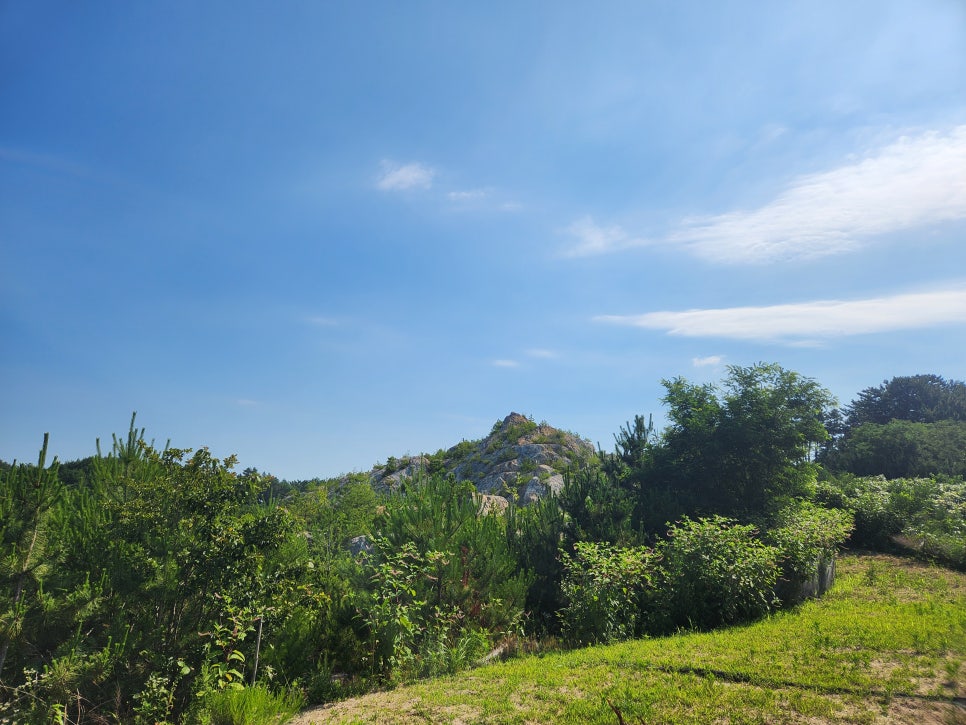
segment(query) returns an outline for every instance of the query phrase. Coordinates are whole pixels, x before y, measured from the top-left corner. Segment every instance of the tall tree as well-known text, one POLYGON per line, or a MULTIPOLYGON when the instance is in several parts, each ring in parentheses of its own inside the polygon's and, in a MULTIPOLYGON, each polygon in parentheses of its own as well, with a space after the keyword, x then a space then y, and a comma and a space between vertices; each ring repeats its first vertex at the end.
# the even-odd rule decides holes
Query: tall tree
POLYGON ((931 374, 900 376, 861 391, 845 410, 845 418, 834 432, 834 440, 821 452, 820 462, 829 469, 854 473, 858 475, 884 475, 890 478, 936 474, 961 475, 966 468, 961 448, 966 422, 966 383, 931 374))
MULTIPOLYGON (((758 516, 775 510, 791 498, 809 496, 816 472, 812 459, 818 445, 829 437, 822 420, 834 401, 830 393, 813 380, 774 364, 761 363, 750 367, 731 366, 722 388, 710 385, 695 385, 681 378, 663 382, 667 391, 663 400, 669 407, 670 424, 653 450, 642 492, 662 515, 701 515, 758 516)), ((647 523, 652 530, 659 524, 653 519, 647 523)))
POLYGON ((860 392, 858 396, 847 408, 847 426, 853 429, 865 423, 886 424, 893 420, 900 420, 918 423, 931 423, 943 420, 966 421, 966 382, 946 379, 933 373, 912 376, 900 376, 884 382, 879 386, 867 388, 860 392))
POLYGON ((928 423, 919 423, 902 420, 893 420, 885 424, 865 423, 853 429, 847 437, 839 441, 833 451, 823 454, 822 464, 833 470, 845 471, 861 476, 882 475, 890 479, 936 475, 966 476, 966 422, 951 420, 928 423))

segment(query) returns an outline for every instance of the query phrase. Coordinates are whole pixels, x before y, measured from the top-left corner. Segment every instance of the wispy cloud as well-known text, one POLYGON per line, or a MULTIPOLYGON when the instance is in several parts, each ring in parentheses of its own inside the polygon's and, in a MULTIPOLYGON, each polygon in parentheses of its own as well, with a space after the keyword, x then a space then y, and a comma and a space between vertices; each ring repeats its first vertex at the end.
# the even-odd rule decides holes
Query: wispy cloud
POLYGON ((716 262, 764 262, 782 259, 809 259, 850 251, 865 244, 870 237, 934 223, 966 218, 966 126, 961 126, 946 134, 928 133, 914 138, 904 137, 861 160, 825 172, 799 177, 771 203, 751 212, 736 212, 690 221, 669 240, 689 247, 698 255, 716 262))
POLYGON ((812 259, 854 251, 881 235, 966 218, 966 125, 943 132, 934 131, 905 137, 828 171, 796 177, 774 200, 756 209, 687 219, 661 239, 648 241, 634 237, 619 226, 601 227, 586 217, 568 229, 580 243, 567 252, 572 256, 601 254, 650 243, 681 246, 697 256, 716 263, 741 264, 812 259))
POLYGON ((853 301, 827 300, 770 306, 654 312, 636 315, 609 315, 596 317, 595 321, 665 331, 669 334, 693 337, 729 338, 739 340, 796 343, 813 343, 832 338, 966 323, 966 287, 907 294, 853 301))
POLYGON ((430 167, 419 163, 411 163, 400 165, 390 161, 383 161, 381 173, 376 183, 378 189, 388 191, 396 191, 412 189, 427 189, 431 187, 436 171, 430 167))
POLYGON ((529 357, 540 359, 554 359, 558 357, 558 353, 553 350, 541 348, 532 348, 525 351, 529 357))
POLYGON ((451 191, 447 193, 447 197, 450 201, 457 202, 479 201, 487 197, 489 193, 484 189, 473 189, 471 190, 461 190, 451 191))
POLYGON ((703 367, 719 365, 723 360, 723 356, 713 355, 714 356, 698 357, 692 358, 692 363, 694 367, 703 367))
POLYGON ((523 205, 511 199, 507 199, 500 189, 490 187, 448 188, 445 183, 438 183, 439 169, 417 162, 402 164, 384 159, 381 163, 381 169, 375 181, 375 187, 381 191, 396 192, 411 190, 431 191, 428 195, 421 198, 448 202, 447 210, 466 211, 484 211, 517 212, 523 209, 523 205))
POLYGON ((519 367, 519 362, 515 360, 509 359, 497 359, 492 361, 492 365, 496 367, 509 368, 514 368, 519 367))
POLYGON ((647 240, 633 237, 618 225, 606 226, 601 226, 588 216, 576 221, 566 229, 567 233, 576 239, 578 243, 564 251, 566 256, 577 257, 589 256, 609 253, 648 244, 647 240))

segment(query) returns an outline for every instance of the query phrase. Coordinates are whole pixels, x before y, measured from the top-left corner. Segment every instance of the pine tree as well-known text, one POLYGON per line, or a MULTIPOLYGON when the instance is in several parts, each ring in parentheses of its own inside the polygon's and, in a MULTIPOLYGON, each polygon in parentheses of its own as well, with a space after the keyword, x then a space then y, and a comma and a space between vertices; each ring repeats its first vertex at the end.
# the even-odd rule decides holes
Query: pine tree
POLYGON ((32 619, 42 613, 39 597, 42 593, 44 580, 58 556, 58 547, 52 536, 53 518, 63 499, 64 488, 58 476, 56 458, 46 468, 49 434, 45 434, 37 465, 18 464, 0 473, 0 682, 4 681, 3 675, 8 655, 26 640, 31 631, 32 619))

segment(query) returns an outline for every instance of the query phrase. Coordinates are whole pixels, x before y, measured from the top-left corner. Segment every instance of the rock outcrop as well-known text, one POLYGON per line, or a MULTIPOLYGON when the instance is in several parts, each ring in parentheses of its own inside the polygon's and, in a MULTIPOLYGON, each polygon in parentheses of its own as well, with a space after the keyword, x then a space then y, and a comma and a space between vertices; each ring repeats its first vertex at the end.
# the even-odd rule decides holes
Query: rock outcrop
POLYGON ((596 455, 593 445, 587 440, 516 413, 512 413, 504 419, 496 423, 488 436, 478 441, 464 441, 447 450, 435 454, 399 459, 390 458, 385 465, 375 467, 370 473, 370 481, 377 490, 394 490, 415 477, 428 473, 453 474, 458 480, 470 481, 481 495, 481 506, 489 509, 501 507, 494 497, 523 506, 536 501, 551 491, 558 492, 564 485, 564 474, 573 464, 596 455))

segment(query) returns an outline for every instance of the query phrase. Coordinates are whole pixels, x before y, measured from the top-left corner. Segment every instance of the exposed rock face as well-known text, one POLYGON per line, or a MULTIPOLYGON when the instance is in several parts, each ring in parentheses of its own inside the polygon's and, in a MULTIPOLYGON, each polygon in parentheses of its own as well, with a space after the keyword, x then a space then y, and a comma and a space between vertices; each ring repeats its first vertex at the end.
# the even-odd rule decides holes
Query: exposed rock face
POLYGON ((348 544, 348 548, 351 554, 357 558, 363 555, 370 555, 374 549, 374 546, 367 536, 363 535, 359 535, 349 540, 348 544))
POLYGON ((376 490, 387 491, 399 489, 403 482, 414 478, 426 471, 429 466, 429 459, 425 456, 404 458, 400 460, 392 459, 386 465, 375 467, 370 474, 370 481, 376 490))
POLYGON ((526 505, 540 499, 550 491, 557 492, 564 486, 564 472, 572 465, 595 455, 595 449, 590 442, 575 435, 552 427, 544 423, 536 424, 531 419, 517 413, 512 413, 502 421, 495 424, 489 435, 480 441, 464 441, 449 449, 430 456, 422 456, 389 461, 386 465, 374 468, 370 474, 370 481, 377 490, 398 489, 407 480, 426 472, 452 473, 458 480, 471 481, 481 495, 487 511, 499 507, 490 497, 500 497, 508 502, 526 505))

